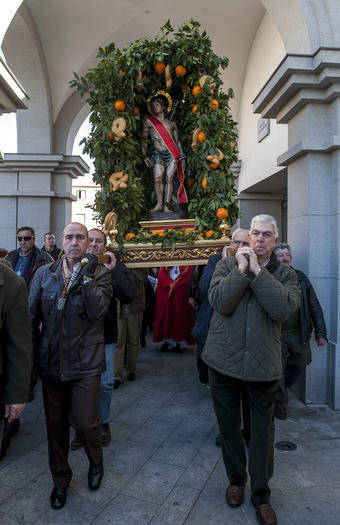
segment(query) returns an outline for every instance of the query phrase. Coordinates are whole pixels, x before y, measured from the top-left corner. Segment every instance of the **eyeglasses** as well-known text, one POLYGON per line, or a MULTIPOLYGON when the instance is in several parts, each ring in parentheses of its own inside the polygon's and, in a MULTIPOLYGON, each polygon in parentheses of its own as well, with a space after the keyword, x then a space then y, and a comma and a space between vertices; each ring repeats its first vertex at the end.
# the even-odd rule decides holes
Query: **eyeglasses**
POLYGON ((34 237, 32 236, 23 236, 25 237, 18 236, 17 238, 19 242, 26 241, 28 241, 32 239, 34 237))
POLYGON ((231 241, 238 246, 249 246, 249 242, 247 241, 233 240, 235 241, 231 241))

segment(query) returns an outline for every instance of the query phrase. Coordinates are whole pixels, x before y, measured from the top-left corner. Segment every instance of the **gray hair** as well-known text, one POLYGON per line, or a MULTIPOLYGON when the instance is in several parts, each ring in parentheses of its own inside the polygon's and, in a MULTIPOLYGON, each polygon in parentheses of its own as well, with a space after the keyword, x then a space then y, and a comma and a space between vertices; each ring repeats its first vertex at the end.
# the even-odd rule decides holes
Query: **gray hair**
POLYGON ((275 218, 269 215, 264 214, 260 214, 252 218, 251 223, 250 230, 252 230, 255 222, 269 223, 273 225, 275 237, 279 237, 279 232, 276 220, 275 218))
POLYGON ((242 228, 238 228, 233 232, 232 236, 231 241, 234 241, 234 239, 237 233, 238 233, 242 231, 248 232, 246 233, 249 234, 249 230, 247 230, 242 228))
POLYGON ((274 249, 274 254, 277 250, 281 250, 286 249, 289 251, 290 256, 292 256, 290 245, 286 243, 279 243, 274 249))

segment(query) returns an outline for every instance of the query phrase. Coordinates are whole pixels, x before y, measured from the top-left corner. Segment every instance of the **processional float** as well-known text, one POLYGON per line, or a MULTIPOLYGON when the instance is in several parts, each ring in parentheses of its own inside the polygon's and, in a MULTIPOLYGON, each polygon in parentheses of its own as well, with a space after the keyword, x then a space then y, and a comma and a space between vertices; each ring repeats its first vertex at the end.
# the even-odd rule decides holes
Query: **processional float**
POLYGON ((223 92, 221 74, 228 64, 228 58, 218 56, 212 51, 210 39, 197 22, 190 20, 175 32, 168 21, 154 39, 137 40, 122 50, 117 49, 114 43, 98 51, 99 64, 83 77, 76 75, 70 86, 76 87, 82 96, 87 94, 91 112, 90 120, 92 127, 90 136, 83 139, 84 149, 94 160, 94 182, 100 186, 93 207, 96 217, 102 222, 110 250, 120 252, 121 260, 130 267, 142 267, 205 264, 211 255, 218 252, 229 242, 230 226, 235 223, 238 216, 235 181, 230 165, 238 159, 235 147, 237 138, 236 125, 232 118, 228 103, 233 94, 231 89, 223 92))

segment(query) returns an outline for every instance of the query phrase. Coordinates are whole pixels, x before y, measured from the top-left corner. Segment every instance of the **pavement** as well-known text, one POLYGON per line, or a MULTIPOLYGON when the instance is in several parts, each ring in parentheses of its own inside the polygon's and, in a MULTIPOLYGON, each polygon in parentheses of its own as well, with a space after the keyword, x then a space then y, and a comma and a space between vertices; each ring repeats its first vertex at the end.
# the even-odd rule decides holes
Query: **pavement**
MULTIPOLYGON (((149 342, 148 347, 140 352, 136 382, 126 382, 113 393, 111 417, 112 444, 104 449, 104 478, 99 491, 91 492, 87 486, 88 461, 83 450, 70 452, 70 461, 74 474, 68 493, 67 505, 57 512, 50 508, 49 498, 52 486, 48 463, 45 423, 40 388, 38 388, 35 400, 27 406, 21 420, 21 429, 13 440, 6 456, 0 463, 0 525, 97 525, 101 524, 128 525, 257 525, 254 509, 250 502, 250 490, 247 484, 245 502, 240 508, 232 509, 225 503, 225 492, 228 484, 219 448, 215 446, 217 427, 209 390, 198 383, 195 365, 195 347, 186 347, 181 354, 159 352, 159 346, 149 342)), ((275 469, 271 484, 272 493, 271 502, 277 514, 279 525, 340 525, 340 412, 335 412, 325 406, 306 406, 292 397, 289 403, 288 419, 276 422, 275 442, 284 441, 293 442, 297 447, 294 451, 275 450, 275 469)))

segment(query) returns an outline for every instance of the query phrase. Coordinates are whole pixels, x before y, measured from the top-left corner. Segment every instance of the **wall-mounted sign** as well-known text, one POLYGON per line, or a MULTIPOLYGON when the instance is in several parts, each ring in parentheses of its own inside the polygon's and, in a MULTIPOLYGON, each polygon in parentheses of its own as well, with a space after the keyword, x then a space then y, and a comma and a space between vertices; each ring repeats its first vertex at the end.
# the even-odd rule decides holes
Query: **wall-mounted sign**
POLYGON ((270 134, 270 120, 268 119, 264 119, 260 118, 257 122, 257 142, 261 142, 264 138, 270 134))

